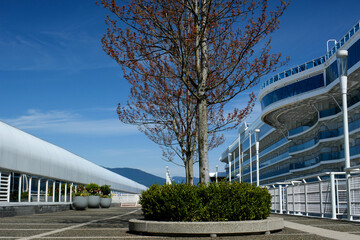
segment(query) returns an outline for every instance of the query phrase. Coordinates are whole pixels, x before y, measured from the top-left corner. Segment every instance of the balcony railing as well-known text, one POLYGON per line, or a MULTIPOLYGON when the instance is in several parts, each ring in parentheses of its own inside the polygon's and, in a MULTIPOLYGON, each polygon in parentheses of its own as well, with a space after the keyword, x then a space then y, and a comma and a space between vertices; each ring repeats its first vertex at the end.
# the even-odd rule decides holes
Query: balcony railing
POLYGON ((261 89, 262 89, 274 83, 283 79, 297 74, 304 71, 315 67, 320 65, 324 63, 332 57, 336 52, 339 49, 359 30, 360 26, 360 22, 356 23, 354 27, 349 30, 341 40, 336 43, 334 47, 327 52, 325 56, 320 57, 305 63, 292 68, 282 72, 274 76, 267 80, 261 85, 261 89))

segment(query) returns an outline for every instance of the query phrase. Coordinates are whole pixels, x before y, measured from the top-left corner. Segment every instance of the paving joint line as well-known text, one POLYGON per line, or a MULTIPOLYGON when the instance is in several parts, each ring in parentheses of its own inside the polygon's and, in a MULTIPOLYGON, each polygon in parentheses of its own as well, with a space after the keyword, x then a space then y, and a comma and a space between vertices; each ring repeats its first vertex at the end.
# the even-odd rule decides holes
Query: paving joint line
POLYGON ((289 221, 284 221, 284 225, 285 227, 305 232, 332 239, 342 240, 346 239, 347 240, 360 240, 360 236, 358 235, 352 234, 345 232, 341 232, 323 228, 310 226, 310 225, 301 224, 289 221))
POLYGON ((98 219, 83 223, 67 227, 44 233, 36 235, 30 236, 31 237, 17 238, 20 240, 28 240, 36 238, 41 238, 49 235, 54 234, 68 230, 72 230, 72 229, 84 226, 97 222, 101 221, 108 220, 129 215, 138 211, 140 210, 138 209, 132 211, 121 215, 117 215, 112 217, 102 219, 98 219))

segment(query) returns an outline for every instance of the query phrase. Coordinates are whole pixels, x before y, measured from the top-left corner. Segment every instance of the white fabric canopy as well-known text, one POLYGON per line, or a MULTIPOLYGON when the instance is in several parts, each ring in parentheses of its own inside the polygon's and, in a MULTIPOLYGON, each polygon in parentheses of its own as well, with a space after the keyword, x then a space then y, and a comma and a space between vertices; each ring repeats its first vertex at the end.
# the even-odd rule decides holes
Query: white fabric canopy
POLYGON ((41 177, 71 182, 85 184, 92 182, 102 185, 104 184, 111 185, 111 189, 123 192, 136 193, 141 193, 146 187, 120 175, 112 172, 91 162, 55 145, 38 138, 13 127, 0 121, 0 168, 16 172, 39 176, 41 177))

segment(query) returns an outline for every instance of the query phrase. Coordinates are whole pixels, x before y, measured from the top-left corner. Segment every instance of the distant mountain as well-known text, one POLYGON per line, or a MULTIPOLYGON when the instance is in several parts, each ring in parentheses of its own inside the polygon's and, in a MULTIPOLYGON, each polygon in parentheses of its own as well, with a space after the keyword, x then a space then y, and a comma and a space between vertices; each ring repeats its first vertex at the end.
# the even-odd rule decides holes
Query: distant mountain
POLYGON ((153 184, 158 183, 156 184, 162 185, 165 183, 165 179, 143 171, 138 169, 128 168, 107 168, 107 169, 120 175, 130 179, 143 185, 149 187, 153 184))
MULTIPOLYGON (((130 168, 105 168, 120 175, 130 179, 143 185, 149 187, 153 184, 157 184, 162 185, 164 184, 166 180, 165 179, 143 171, 138 169, 130 168)), ((174 176, 173 178, 172 176, 172 180, 177 183, 185 183, 187 178, 178 176, 174 176)), ((194 178, 194 184, 198 184, 199 180, 198 178, 194 178)))
MULTIPOLYGON (((186 183, 186 179, 185 177, 175 176, 171 178, 173 179, 172 180, 177 183, 186 183)), ((197 185, 199 181, 199 178, 194 178, 194 184, 197 185)))

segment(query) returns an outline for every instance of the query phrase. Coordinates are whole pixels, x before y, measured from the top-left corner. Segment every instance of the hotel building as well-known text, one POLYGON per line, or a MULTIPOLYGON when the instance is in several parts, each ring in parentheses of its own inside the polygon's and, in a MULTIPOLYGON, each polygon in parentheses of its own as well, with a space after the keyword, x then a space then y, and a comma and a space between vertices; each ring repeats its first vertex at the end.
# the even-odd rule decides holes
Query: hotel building
POLYGON ((325 55, 277 74, 263 83, 258 97, 261 104, 262 112, 258 119, 251 123, 243 122, 238 131, 238 138, 221 154, 220 161, 226 163, 225 169, 227 173, 227 179, 234 181, 256 182, 256 144, 255 133, 256 129, 260 129, 259 140, 259 171, 260 185, 267 185, 328 172, 344 172, 344 140, 342 103, 336 54, 337 50, 348 50, 348 90, 347 95, 351 166, 360 165, 360 30, 360 21, 348 31, 325 55))

